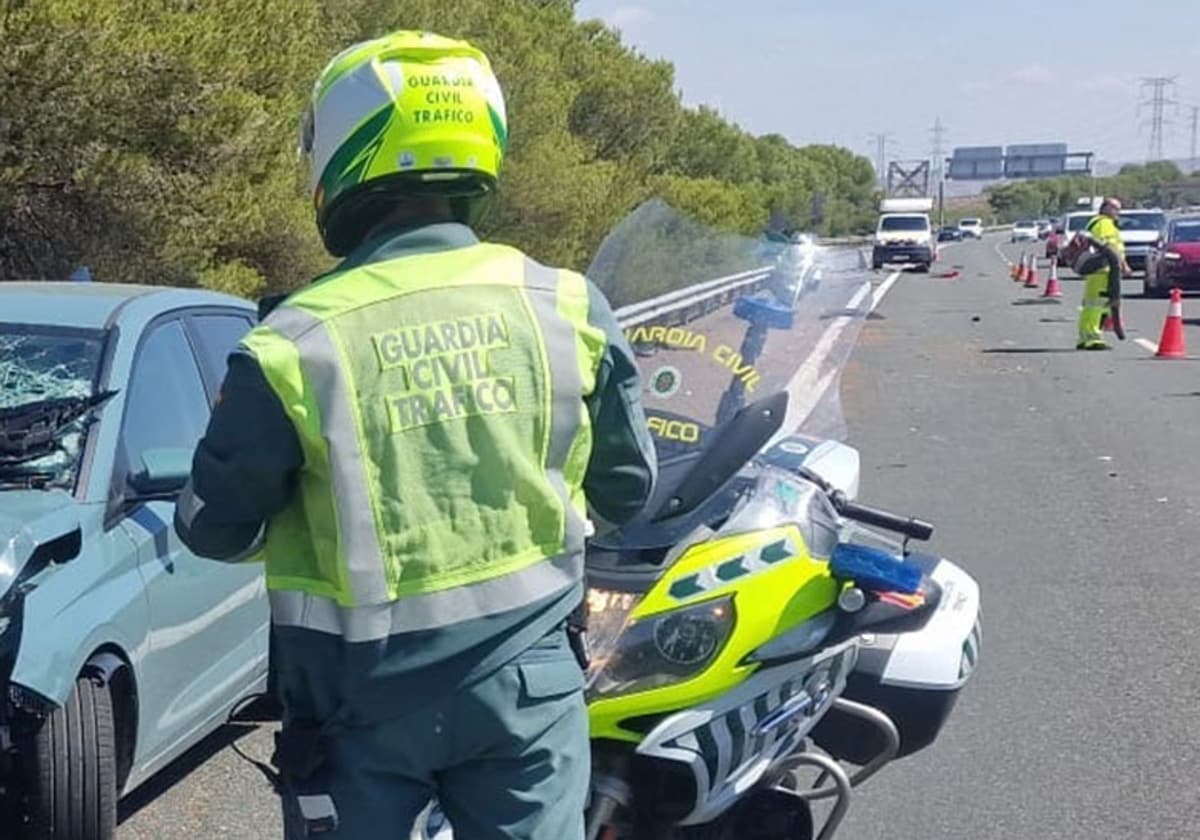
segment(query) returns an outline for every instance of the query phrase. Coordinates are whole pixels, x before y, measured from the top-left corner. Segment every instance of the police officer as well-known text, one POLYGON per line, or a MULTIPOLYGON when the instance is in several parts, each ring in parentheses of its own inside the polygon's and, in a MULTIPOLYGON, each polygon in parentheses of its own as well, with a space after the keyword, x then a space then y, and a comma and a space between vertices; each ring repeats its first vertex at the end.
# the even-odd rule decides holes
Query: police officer
POLYGON ((339 266, 278 304, 237 348, 174 519, 181 538, 199 555, 224 560, 263 559, 284 728, 276 745, 288 837, 405 838, 419 812, 435 794, 460 838, 581 839, 590 763, 582 670, 569 640, 568 617, 582 603, 584 539, 589 529, 627 522, 649 499, 657 470, 632 353, 601 293, 581 275, 541 265, 514 248, 479 242, 471 228, 495 190, 508 135, 504 102, 487 58, 468 42, 404 31, 351 47, 333 58, 315 85, 302 132, 319 232, 339 266))
POLYGON ((1079 316, 1077 350, 1107 350, 1110 346, 1103 340, 1103 316, 1111 310, 1115 319, 1119 317, 1120 275, 1131 273, 1124 256, 1124 247, 1116 221, 1119 217, 1122 207, 1118 199, 1109 197, 1103 200, 1097 216, 1090 220, 1085 230, 1106 258, 1097 270, 1085 274, 1082 304, 1079 316))

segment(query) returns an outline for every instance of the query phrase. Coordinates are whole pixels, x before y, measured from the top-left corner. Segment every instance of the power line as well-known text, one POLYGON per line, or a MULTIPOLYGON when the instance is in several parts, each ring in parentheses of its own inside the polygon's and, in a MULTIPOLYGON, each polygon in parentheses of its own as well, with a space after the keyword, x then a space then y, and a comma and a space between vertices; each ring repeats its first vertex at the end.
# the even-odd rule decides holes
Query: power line
POLYGON ((940 182, 943 178, 944 168, 944 160, 946 151, 944 143, 947 130, 943 125, 939 116, 930 130, 932 137, 931 153, 936 181, 940 182))
POLYGON ((887 151, 889 147, 894 148, 895 142, 892 134, 888 132, 874 133, 870 135, 871 140, 876 143, 876 155, 877 173, 879 177, 881 185, 886 185, 887 169, 887 151))
POLYGON ((1163 159, 1164 125, 1168 125, 1172 122, 1165 118, 1166 106, 1178 106, 1178 101, 1167 97, 1167 88, 1174 88, 1176 77, 1146 77, 1141 80, 1143 93, 1149 88, 1152 92, 1149 100, 1144 99, 1139 106, 1139 114, 1143 106, 1149 105, 1151 109, 1151 117, 1149 121, 1151 128, 1148 161, 1158 161, 1163 159))
POLYGON ((1189 173, 1194 173, 1198 171, 1197 162, 1197 150, 1198 128, 1200 125, 1200 106, 1193 105, 1191 108, 1191 133, 1190 162, 1189 173))

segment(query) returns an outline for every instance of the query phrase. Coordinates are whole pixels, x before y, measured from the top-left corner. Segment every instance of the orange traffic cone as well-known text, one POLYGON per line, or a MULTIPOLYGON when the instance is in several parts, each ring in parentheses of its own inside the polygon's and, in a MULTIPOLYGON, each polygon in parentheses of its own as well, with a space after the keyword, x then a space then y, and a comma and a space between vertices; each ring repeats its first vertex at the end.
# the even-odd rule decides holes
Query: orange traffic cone
POLYGON ((1037 273, 1037 260, 1036 255, 1031 255, 1029 268, 1024 285, 1025 288, 1039 288, 1039 281, 1037 273))
POLYGON ((1160 358, 1182 358, 1186 356, 1186 351, 1183 327, 1182 304, 1182 291, 1176 287, 1171 289, 1169 309, 1162 331, 1156 356, 1160 358))
POLYGON ((1060 286, 1057 271, 1057 257, 1050 258, 1050 272, 1045 290, 1043 296, 1045 298, 1060 298, 1063 296, 1060 286))
POLYGON ((1019 269, 1014 279, 1017 282, 1024 282, 1028 275, 1028 270, 1026 264, 1026 258, 1024 253, 1022 252, 1019 263, 1019 269))

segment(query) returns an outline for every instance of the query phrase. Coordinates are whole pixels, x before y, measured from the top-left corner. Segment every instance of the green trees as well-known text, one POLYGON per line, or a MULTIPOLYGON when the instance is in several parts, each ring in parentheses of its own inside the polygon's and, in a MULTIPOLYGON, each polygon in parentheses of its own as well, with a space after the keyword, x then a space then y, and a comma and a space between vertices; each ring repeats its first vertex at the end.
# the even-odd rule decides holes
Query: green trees
POLYGON ((1088 177, 1073 176, 1040 180, 1014 182, 986 190, 989 202, 1000 222, 1010 222, 1022 218, 1039 218, 1056 215, 1074 209, 1079 198, 1091 195, 1117 196, 1129 207, 1145 205, 1166 207, 1175 204, 1191 204, 1200 201, 1200 190, 1179 190, 1176 185, 1188 179, 1174 163, 1164 161, 1145 164, 1130 164, 1123 167, 1117 175, 1093 180, 1088 177))
POLYGON ((873 173, 866 159, 832 147, 795 148, 779 135, 754 138, 709 108, 686 109, 677 97, 672 65, 643 57, 598 22, 577 22, 569 0, 164 0, 0 0, 0 277, 63 277, 82 262, 101 280, 208 286, 247 296, 294 287, 331 265, 316 236, 294 141, 299 113, 316 75, 334 52, 352 41, 401 27, 430 29, 476 41, 492 58, 508 101, 512 143, 499 199, 483 233, 517 245, 549 262, 583 267, 612 225, 648 197, 660 196, 707 223, 730 231, 758 233, 766 223, 838 234, 868 227, 874 210, 873 173))

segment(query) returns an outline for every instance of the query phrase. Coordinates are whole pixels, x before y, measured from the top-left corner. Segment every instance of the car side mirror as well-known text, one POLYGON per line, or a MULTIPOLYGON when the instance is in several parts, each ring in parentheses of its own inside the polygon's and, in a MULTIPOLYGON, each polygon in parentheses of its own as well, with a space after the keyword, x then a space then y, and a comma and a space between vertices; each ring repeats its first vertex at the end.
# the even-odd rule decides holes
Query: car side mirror
POLYGON ((141 497, 160 497, 169 496, 180 493, 190 476, 193 456, 192 449, 150 449, 142 452, 138 469, 129 476, 128 481, 131 488, 141 497))

